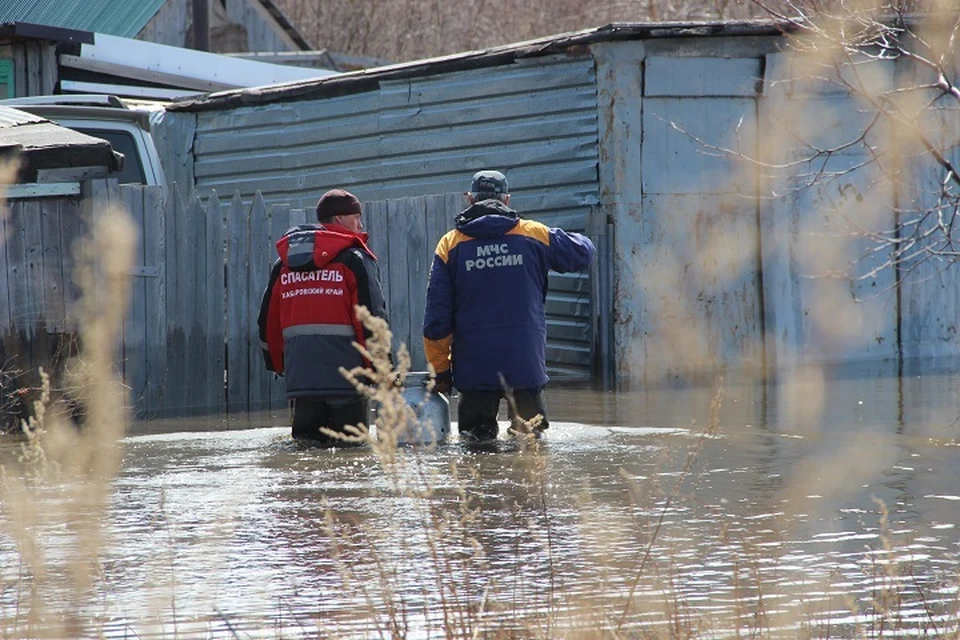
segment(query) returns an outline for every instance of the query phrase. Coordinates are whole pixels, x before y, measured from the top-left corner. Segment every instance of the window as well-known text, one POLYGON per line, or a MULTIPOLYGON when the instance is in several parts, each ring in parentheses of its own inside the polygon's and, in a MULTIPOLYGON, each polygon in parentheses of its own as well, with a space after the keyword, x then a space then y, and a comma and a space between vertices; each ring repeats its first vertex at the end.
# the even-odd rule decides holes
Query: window
POLYGON ((130 183, 145 184, 145 177, 136 142, 130 133, 120 130, 114 130, 72 127, 76 130, 89 135, 109 141, 114 150, 124 155, 123 170, 116 176, 120 184, 130 183))
POLYGON ((6 99, 16 97, 14 82, 14 65, 12 59, 0 59, 0 99, 6 99))

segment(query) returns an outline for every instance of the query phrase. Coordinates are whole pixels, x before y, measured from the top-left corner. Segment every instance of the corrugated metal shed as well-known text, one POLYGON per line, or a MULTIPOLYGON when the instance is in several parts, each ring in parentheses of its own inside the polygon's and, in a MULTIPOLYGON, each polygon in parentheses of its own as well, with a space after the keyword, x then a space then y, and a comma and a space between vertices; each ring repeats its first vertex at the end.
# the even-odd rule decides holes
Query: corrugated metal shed
POLYGON ((88 31, 132 38, 136 36, 164 4, 164 0, 6 0, 0 6, 0 22, 24 22, 49 26, 88 31))
POLYGON ((40 173, 77 167, 100 168, 101 175, 118 170, 123 159, 113 151, 109 142, 58 125, 46 119, 13 108, 0 106, 0 159, 16 155, 21 159, 17 182, 35 182, 40 173))
MULTIPOLYGON (((171 106, 173 121, 182 121, 173 137, 181 139, 190 128, 176 112, 196 112, 191 178, 202 193, 214 190, 227 197, 237 191, 247 200, 259 190, 268 202, 311 208, 320 192, 343 185, 368 202, 463 192, 473 171, 494 167, 506 171, 513 190, 511 203, 522 215, 573 231, 587 231, 595 236, 605 214, 599 209, 601 156, 597 69, 591 46, 599 42, 619 42, 636 38, 776 33, 774 25, 766 23, 682 26, 615 25, 507 46, 279 86, 222 92, 171 106)), ((598 312, 594 299, 598 273, 551 275, 547 304, 548 367, 555 378, 588 379, 598 370, 598 312)))
MULTIPOLYGON (((663 383, 708 382, 717 372, 752 375, 799 371, 807 364, 830 366, 955 355, 960 349, 956 319, 960 288, 938 270, 898 287, 890 272, 870 272, 887 257, 868 254, 866 228, 894 229, 896 208, 936 209, 941 198, 936 167, 906 163, 916 194, 880 182, 875 145, 863 134, 869 108, 829 83, 813 82, 785 66, 787 25, 772 23, 614 25, 517 44, 284 85, 223 92, 172 105, 166 125, 181 185, 251 195, 258 188, 269 198, 305 207, 325 188, 345 185, 369 202, 462 192, 471 170, 488 167, 504 168, 515 188, 517 210, 570 230, 587 230, 599 245, 598 263, 588 278, 551 281, 548 303, 548 366, 573 373, 604 372, 618 382, 663 383), (851 238, 835 223, 853 212, 869 222, 851 238), (865 276, 846 282, 834 276, 853 261, 865 276), (810 118, 805 139, 793 133, 797 110, 810 118), (829 162, 809 160, 810 150, 830 149, 829 162), (864 147, 838 145, 861 135, 864 147)), ((917 72, 908 62, 884 60, 886 78, 906 77, 917 72)), ((957 154, 955 128, 936 125, 943 153, 957 154)), ((792 402, 774 394, 767 406, 778 412, 792 402)), ((956 123, 955 112, 945 111, 937 116, 956 123)))
POLYGON ((773 36, 782 34, 790 25, 764 21, 716 23, 682 23, 614 24, 497 47, 341 74, 333 78, 219 93, 192 100, 186 100, 170 106, 170 110, 203 111, 333 96, 370 91, 387 81, 406 78, 419 78, 453 72, 496 67, 524 59, 548 56, 556 54, 569 55, 578 51, 585 55, 589 54, 587 46, 603 42, 617 42, 648 39, 692 38, 716 36, 735 37, 773 36))
POLYGON ((259 188, 268 202, 287 202, 310 207, 322 190, 347 181, 358 196, 371 200, 463 191, 471 173, 483 167, 497 166, 509 171, 515 189, 514 202, 528 212, 559 211, 596 203, 596 109, 592 59, 559 57, 548 64, 521 64, 424 79, 381 83, 379 90, 331 100, 309 100, 242 109, 205 112, 198 118, 194 152, 197 188, 251 197, 259 188), (527 194, 547 190, 535 199, 527 194), (499 90, 489 91, 491 81, 499 90))
MULTIPOLYGON (((203 112, 198 116, 194 146, 196 186, 202 193, 213 189, 227 197, 238 191, 245 200, 260 190, 266 201, 311 208, 321 192, 336 186, 347 186, 365 201, 389 200, 430 194, 463 193, 468 187, 471 174, 481 168, 494 167, 507 171, 513 191, 511 204, 525 215, 568 230, 584 231, 597 198, 597 112, 593 58, 563 55, 490 68, 416 79, 383 81, 377 90, 331 99, 316 99, 265 106, 203 112)), ((547 304, 550 341, 548 348, 553 376, 589 378, 592 362, 589 294, 590 278, 584 274, 553 275, 547 304)), ((458 210, 449 211, 450 225, 458 210)))

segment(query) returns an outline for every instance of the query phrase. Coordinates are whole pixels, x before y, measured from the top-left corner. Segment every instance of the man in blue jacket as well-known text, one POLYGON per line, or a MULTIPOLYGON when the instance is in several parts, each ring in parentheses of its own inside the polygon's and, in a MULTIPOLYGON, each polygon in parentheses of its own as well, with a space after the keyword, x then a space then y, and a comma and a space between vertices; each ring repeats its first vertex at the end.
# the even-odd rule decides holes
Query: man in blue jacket
POLYGON ((443 236, 437 245, 430 274, 423 331, 426 354, 437 375, 437 391, 448 393, 454 385, 460 392, 458 407, 459 432, 464 439, 489 440, 498 437, 497 416, 501 400, 509 391, 516 405, 508 404, 509 418, 529 420, 538 414, 544 416, 538 430, 548 428, 543 389, 548 379, 546 371, 546 331, 545 308, 548 271, 567 272, 585 269, 595 256, 595 247, 588 237, 523 219, 509 205, 510 198, 506 176, 497 171, 480 171, 474 175, 468 198, 470 206, 456 217, 456 228, 443 236))

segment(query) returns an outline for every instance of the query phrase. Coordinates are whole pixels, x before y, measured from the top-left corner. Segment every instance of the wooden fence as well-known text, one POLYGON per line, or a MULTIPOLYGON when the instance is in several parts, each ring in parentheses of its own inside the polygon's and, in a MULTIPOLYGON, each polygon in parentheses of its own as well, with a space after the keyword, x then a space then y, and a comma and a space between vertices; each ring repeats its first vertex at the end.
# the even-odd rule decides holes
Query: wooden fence
MULTIPOLYGON (((243 201, 238 193, 227 199, 212 191, 183 198, 175 184, 167 194, 160 187, 116 186, 115 181, 105 181, 96 193, 59 202, 47 199, 13 202, 4 224, 6 241, 0 247, 0 303, 7 302, 0 316, 0 356, 13 358, 21 368, 50 367, 67 346, 75 346, 76 328, 69 326, 70 308, 80 295, 73 279, 72 241, 84 235, 89 216, 118 204, 130 213, 139 231, 137 256, 131 272, 133 282, 130 306, 119 342, 121 372, 138 418, 148 418, 252 411, 286 406, 283 382, 264 369, 256 323, 261 297, 277 254, 273 244, 290 226, 314 220, 313 212, 281 205, 267 205, 259 193, 251 201, 243 201)), ((402 343, 408 346, 415 371, 427 369, 421 335, 427 281, 436 242, 451 226, 463 203, 460 193, 364 203, 364 223, 370 235, 370 247, 378 256, 396 350, 402 343)), ((573 296, 578 309, 590 300, 589 287, 573 296)))
MULTIPOLYGON (((175 184, 165 202, 154 188, 122 187, 119 191, 124 204, 142 230, 130 313, 123 337, 124 374, 139 417, 235 412, 281 407, 285 404, 283 382, 264 369, 256 325, 260 302, 276 253, 273 243, 291 226, 313 220, 313 213, 280 205, 267 206, 258 192, 252 203, 245 203, 238 193, 226 201, 216 193, 194 193, 184 202, 175 184)), ((402 343, 409 347, 416 370, 426 366, 420 335, 428 274, 436 241, 449 227, 461 204, 461 196, 452 194, 364 204, 364 221, 370 234, 370 246, 380 260, 384 291, 390 311, 395 349, 402 343)))
POLYGON ((78 194, 74 196, 11 201, 0 214, 0 430, 15 424, 16 415, 38 395, 20 396, 16 389, 36 387, 38 368, 51 373, 77 351, 76 332, 70 323, 69 310, 79 296, 79 289, 72 279, 73 259, 70 249, 71 239, 85 235, 88 213, 84 210, 85 199, 78 194))

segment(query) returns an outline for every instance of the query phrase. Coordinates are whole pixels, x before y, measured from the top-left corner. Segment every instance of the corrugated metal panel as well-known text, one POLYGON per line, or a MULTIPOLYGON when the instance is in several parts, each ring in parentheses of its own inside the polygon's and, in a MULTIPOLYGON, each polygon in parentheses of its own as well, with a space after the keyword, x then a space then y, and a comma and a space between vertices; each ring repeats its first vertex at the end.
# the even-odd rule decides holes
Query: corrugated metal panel
MULTIPOLYGON (((493 166, 507 172, 513 194, 511 204, 525 215, 568 230, 585 231, 591 207, 598 202, 598 145, 596 84, 592 57, 555 56, 482 69, 381 83, 380 90, 340 97, 198 113, 194 152, 197 189, 229 195, 237 190, 248 200, 260 189, 267 204, 284 202, 311 209, 320 193, 332 187, 347 187, 365 201, 466 191, 473 171, 493 166)), ((553 275, 549 300, 548 360, 557 377, 588 377, 593 363, 589 277, 553 275)))
POLYGON ((0 22, 22 22, 101 33, 132 38, 142 29, 164 4, 164 0, 7 0, 0 4, 0 22))
POLYGON ((514 190, 514 203, 527 213, 579 209, 596 203, 597 115, 592 60, 563 58, 382 84, 381 90, 322 100, 309 100, 199 114, 195 147, 197 186, 225 191, 239 190, 247 198, 260 188, 268 202, 283 201, 306 207, 314 203, 317 193, 336 185, 346 185, 367 201, 465 190, 471 172, 492 165, 507 170, 514 190))
POLYGON ((0 128, 6 128, 28 124, 48 122, 47 119, 10 107, 0 106, 0 128))

